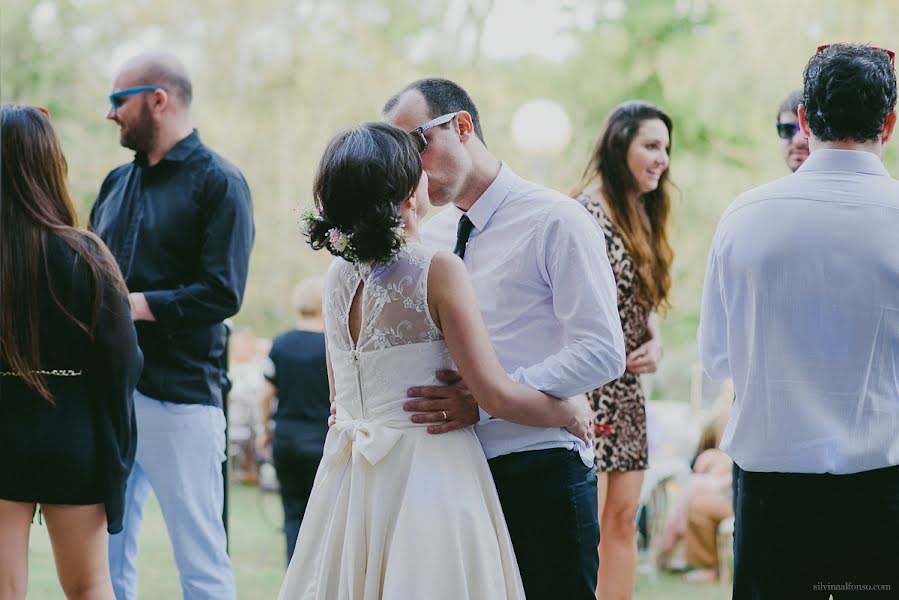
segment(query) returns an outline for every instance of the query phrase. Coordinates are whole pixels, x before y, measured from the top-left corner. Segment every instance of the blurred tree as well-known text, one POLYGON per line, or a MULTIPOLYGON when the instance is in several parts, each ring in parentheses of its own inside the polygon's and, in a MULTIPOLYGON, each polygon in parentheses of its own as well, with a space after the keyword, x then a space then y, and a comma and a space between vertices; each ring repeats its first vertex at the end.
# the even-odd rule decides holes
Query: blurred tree
MULTIPOLYGON (((803 66, 819 42, 853 41, 890 47, 899 39, 899 3, 892 0, 795 0, 789 4, 776 0, 330 0, 261 0, 257 2, 150 0, 28 0, 4 4, 0 21, 0 94, 4 100, 49 106, 67 152, 72 186, 82 221, 86 220, 100 183, 111 167, 131 159, 131 152, 119 147, 114 124, 103 121, 114 70, 129 56, 146 49, 169 49, 180 56, 193 74, 195 90, 194 117, 205 141, 241 168, 253 189, 257 232, 245 305, 236 321, 268 336, 292 324, 288 290, 301 276, 325 270, 330 256, 310 251, 297 232, 298 208, 311 204, 311 181, 322 149, 336 129, 379 117, 382 103, 414 78, 437 75, 456 80, 473 94, 491 150, 527 176, 527 161, 511 143, 510 122, 515 109, 526 100, 547 96, 564 106, 573 120, 574 140, 553 165, 551 184, 566 191, 576 182, 609 110, 624 99, 641 98, 661 104, 674 118, 672 177, 678 189, 672 239, 676 250, 674 308, 664 323, 667 350, 654 395, 686 399, 691 365, 697 360, 694 339, 706 251, 720 211, 741 191, 785 174, 772 126, 775 107, 788 91, 800 85, 803 66)), ((892 143, 885 158, 894 175, 899 173, 899 154, 892 143)))

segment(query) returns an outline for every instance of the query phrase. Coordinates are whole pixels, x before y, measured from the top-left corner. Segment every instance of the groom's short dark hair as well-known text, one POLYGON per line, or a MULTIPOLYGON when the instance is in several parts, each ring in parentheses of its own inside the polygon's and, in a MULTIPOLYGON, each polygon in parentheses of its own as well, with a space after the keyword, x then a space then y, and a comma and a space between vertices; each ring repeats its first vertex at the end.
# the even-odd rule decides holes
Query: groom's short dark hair
POLYGON ((462 110, 468 112, 471 116, 475 133, 480 140, 486 144, 483 135, 477 108, 468 93, 459 85, 449 80, 441 78, 427 78, 414 81, 405 87, 386 102, 382 110, 383 115, 390 112, 396 105, 401 95, 409 90, 416 90, 424 97, 431 119, 450 113, 462 110))

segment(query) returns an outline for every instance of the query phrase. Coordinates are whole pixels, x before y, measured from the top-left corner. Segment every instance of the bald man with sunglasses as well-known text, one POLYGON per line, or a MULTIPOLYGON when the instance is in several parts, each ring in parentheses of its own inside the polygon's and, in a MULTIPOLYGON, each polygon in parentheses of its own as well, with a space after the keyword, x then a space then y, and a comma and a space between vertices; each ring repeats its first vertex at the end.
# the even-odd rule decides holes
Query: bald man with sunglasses
POLYGON ((225 458, 225 418, 223 410, 225 319, 237 313, 242 301, 254 231, 250 191, 239 170, 203 144, 190 118, 192 87, 186 69, 174 55, 152 53, 134 57, 122 67, 114 79, 107 118, 118 125, 120 144, 135 151, 134 160, 113 170, 103 183, 90 217, 90 226, 104 240, 118 262, 129 289, 132 313, 145 363, 134 399, 138 432, 137 457, 126 487, 124 531, 110 537, 109 560, 116 600, 135 600, 138 596, 136 558, 143 508, 151 489, 159 501, 171 539, 184 600, 234 600, 236 592, 223 521, 224 484, 221 465, 225 458))

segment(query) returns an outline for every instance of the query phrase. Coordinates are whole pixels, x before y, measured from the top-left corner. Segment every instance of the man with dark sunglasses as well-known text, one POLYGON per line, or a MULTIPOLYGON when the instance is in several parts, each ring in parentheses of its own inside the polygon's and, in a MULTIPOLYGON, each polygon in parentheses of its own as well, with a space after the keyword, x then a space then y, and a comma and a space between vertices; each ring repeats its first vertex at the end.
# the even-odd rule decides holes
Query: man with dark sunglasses
POLYGON ((789 169, 794 173, 805 161, 809 155, 808 140, 801 130, 798 115, 798 108, 802 100, 802 90, 798 89, 791 92, 781 103, 777 110, 775 126, 783 154, 784 160, 789 169))
POLYGON ((138 436, 135 464, 127 483, 123 532, 109 538, 109 561, 116 600, 137 600, 136 555, 143 508, 151 488, 159 501, 171 539, 184 600, 234 600, 236 593, 222 516, 224 487, 221 465, 225 458, 225 419, 223 411, 225 328, 222 321, 238 312, 243 296, 254 233, 250 190, 238 169, 203 144, 191 120, 192 86, 185 67, 171 54, 144 54, 127 61, 114 80, 107 117, 118 125, 121 145, 136 151, 134 160, 113 170, 103 183, 90 217, 90 226, 109 247, 118 262, 130 292, 132 314, 145 361, 134 399, 138 436))
POLYGON ((820 48, 805 67, 802 100, 797 109, 798 123, 809 144, 810 156, 794 174, 742 194, 722 215, 710 249, 697 338, 704 369, 712 379, 733 378, 737 397, 721 445, 740 468, 736 516, 734 598, 793 599, 896 598, 899 590, 899 303, 899 182, 888 175, 881 158, 896 125, 897 82, 890 52, 869 46, 836 44, 820 48))
MULTIPOLYGON (((582 206, 564 195, 525 180, 492 155, 485 145, 478 110, 465 89, 446 79, 424 79, 413 82, 384 104, 384 119, 409 132, 420 151, 432 204, 447 207, 424 226, 421 237, 429 245, 454 252, 463 259, 471 276, 480 309, 501 362, 514 379, 560 398, 584 393, 620 376, 624 369, 624 341, 618 314, 616 289, 601 230, 582 206)), ((448 385, 411 388, 408 395, 427 399, 411 401, 405 406, 416 423, 430 423, 429 432, 439 434, 475 425, 497 487, 527 597, 532 600, 594 600, 598 560, 597 485, 591 444, 562 428, 527 426, 492 417, 479 409, 456 372, 440 372, 437 377, 448 385)), ((585 399, 583 419, 592 423, 592 415, 585 399)))

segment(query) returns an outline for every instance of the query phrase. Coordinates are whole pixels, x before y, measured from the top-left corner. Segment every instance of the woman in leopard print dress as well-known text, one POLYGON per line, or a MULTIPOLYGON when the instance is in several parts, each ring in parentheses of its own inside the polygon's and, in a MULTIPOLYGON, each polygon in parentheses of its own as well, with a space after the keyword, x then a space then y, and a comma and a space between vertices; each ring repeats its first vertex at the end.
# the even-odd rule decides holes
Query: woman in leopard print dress
POLYGON ((598 598, 628 598, 632 596, 636 569, 635 520, 644 471, 648 466, 645 402, 639 374, 654 372, 661 357, 661 346, 656 309, 666 309, 673 252, 667 240, 667 224, 670 208, 667 186, 672 121, 659 107, 634 100, 612 110, 574 195, 597 220, 605 235, 608 255, 617 282, 619 311, 626 344, 627 366, 623 376, 590 393, 596 417, 595 453, 598 482, 601 541, 598 598))

